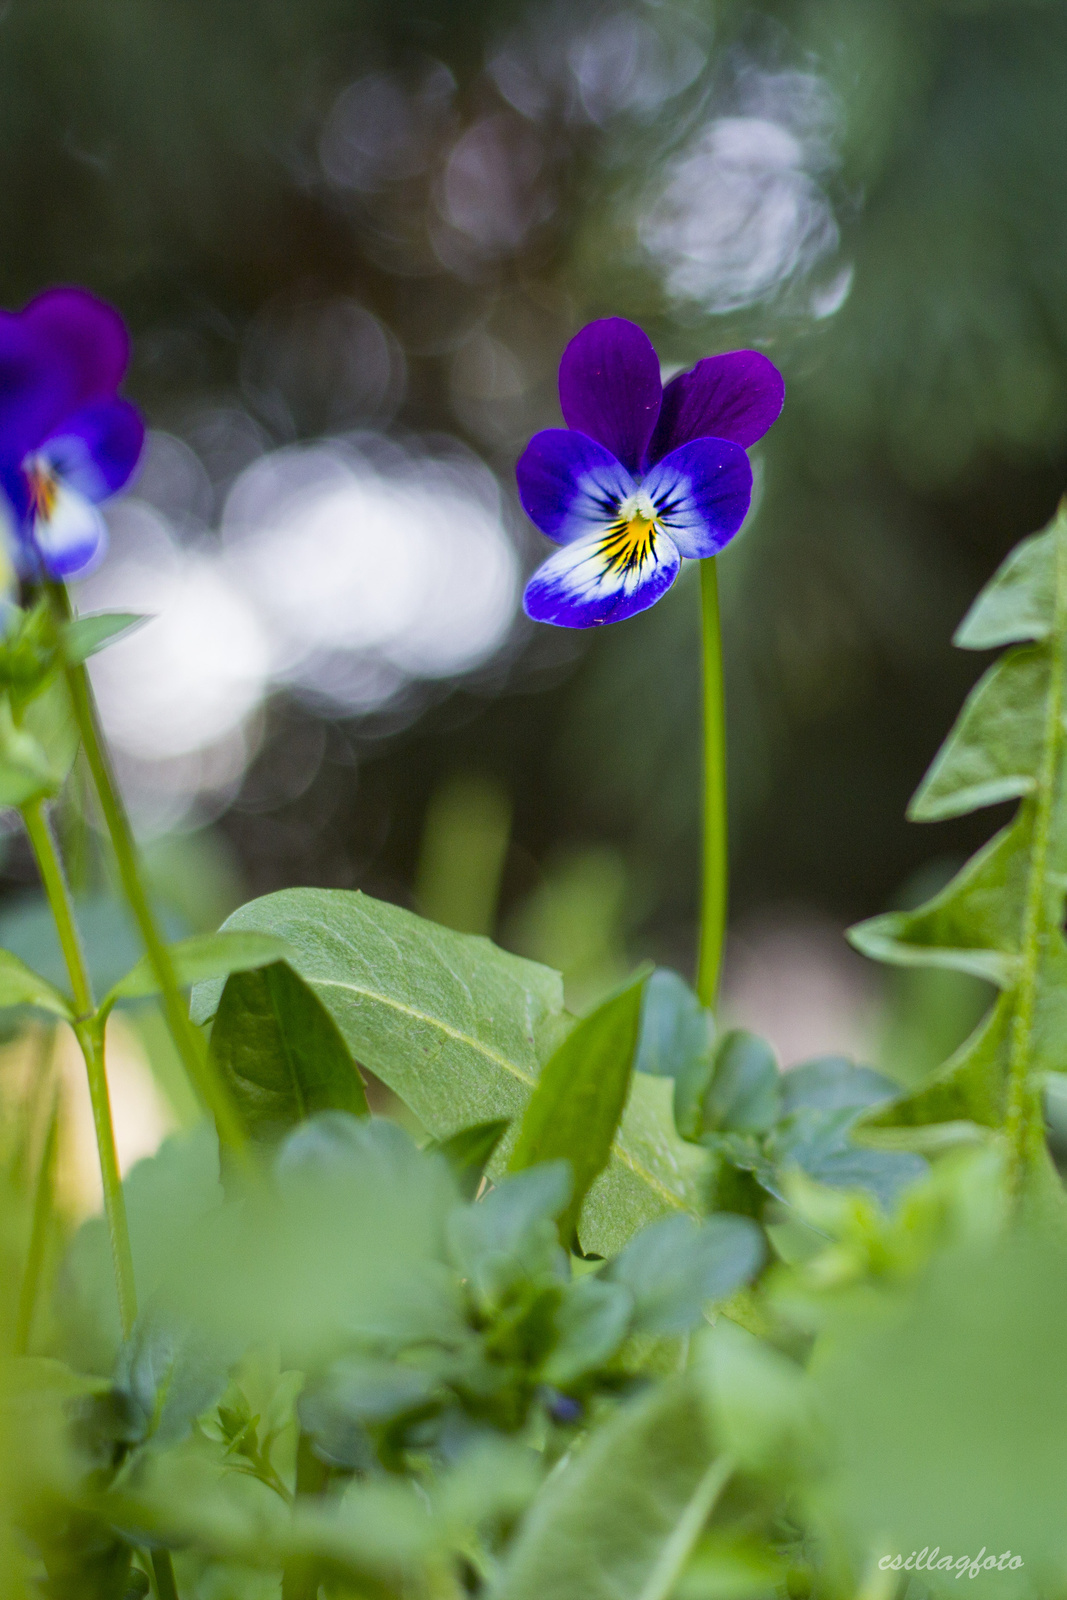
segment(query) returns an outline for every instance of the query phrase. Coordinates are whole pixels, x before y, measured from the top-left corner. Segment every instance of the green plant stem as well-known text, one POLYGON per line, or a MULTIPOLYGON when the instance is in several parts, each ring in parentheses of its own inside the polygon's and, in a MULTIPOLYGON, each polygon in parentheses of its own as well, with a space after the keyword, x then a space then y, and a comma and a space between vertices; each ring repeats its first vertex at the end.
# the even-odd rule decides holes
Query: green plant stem
POLYGON ((24 1356, 28 1352, 53 1208, 53 1174, 58 1133, 59 1109, 58 1093, 54 1093, 36 1181, 30 1237, 19 1294, 14 1349, 15 1356, 24 1356))
MULTIPOLYGON (((144 886, 136 846, 127 814, 121 799, 100 728, 94 697, 84 664, 68 664, 66 674, 80 736, 115 856, 123 891, 136 922, 161 995, 168 1026, 188 1074, 214 1117, 221 1142, 237 1155, 247 1160, 247 1138, 227 1092, 211 1065, 203 1037, 191 1021, 168 947, 161 933, 144 886)), ((48 585, 58 624, 63 625, 71 618, 70 600, 62 584, 48 585)))
POLYGON ((151 1556, 153 1572, 158 1600, 179 1600, 179 1596, 170 1551, 163 1549, 154 1549, 151 1556))
POLYGON ((1057 537, 1055 604, 1054 620, 1050 640, 1050 673, 1041 761, 1034 800, 1034 817, 1020 953, 1020 973, 1011 1028, 1004 1128, 1009 1148, 1009 1183, 1014 1193, 1020 1191, 1026 1170, 1044 1149, 1044 1129, 1040 1093, 1030 1082, 1030 1064, 1039 968, 1049 928, 1048 858, 1054 808, 1063 762, 1063 732, 1065 653, 1067 643, 1067 539, 1062 532, 1057 537))
POLYGON ((41 799, 24 805, 22 813, 55 923, 71 985, 75 1009, 73 1028, 85 1059, 102 1180, 105 1211, 113 1259, 123 1334, 128 1336, 136 1319, 137 1311, 132 1255, 116 1150, 104 1058, 103 1024, 98 1019, 67 884, 41 799))
MULTIPOLYGON (((296 1498, 321 1495, 329 1479, 329 1469, 313 1452, 309 1438, 302 1430, 298 1436, 295 1484, 296 1498)), ((304 1557, 287 1563, 283 1571, 282 1600, 316 1600, 320 1585, 320 1564, 313 1559, 304 1557)))
POLYGON ((715 557, 705 559, 700 563, 704 741, 703 762, 703 858, 701 908, 697 980, 697 992, 702 1004, 712 1009, 716 1003, 725 936, 728 886, 725 714, 718 579, 715 557))

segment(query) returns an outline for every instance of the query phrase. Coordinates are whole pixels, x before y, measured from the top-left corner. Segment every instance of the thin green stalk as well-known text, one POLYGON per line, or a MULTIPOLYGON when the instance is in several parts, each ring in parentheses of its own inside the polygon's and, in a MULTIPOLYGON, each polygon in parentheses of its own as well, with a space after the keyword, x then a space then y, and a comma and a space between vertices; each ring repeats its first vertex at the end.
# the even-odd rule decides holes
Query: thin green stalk
MULTIPOLYGON (((239 1156, 247 1157, 247 1137, 222 1082, 213 1071, 202 1035, 191 1022, 169 949, 159 928, 144 885, 132 829, 119 792, 99 724, 95 702, 84 663, 67 665, 66 675, 78 728, 104 819, 113 846, 123 891, 135 920, 159 988, 169 1029, 188 1073, 215 1118, 220 1140, 239 1156)), ((48 585, 57 619, 61 625, 71 618, 70 600, 62 584, 48 585)))
MULTIPOLYGON (((307 1436, 302 1430, 298 1436, 296 1465, 295 1490, 297 1498, 321 1495, 329 1479, 329 1469, 314 1452, 307 1436)), ((320 1585, 321 1564, 313 1558, 303 1557, 287 1563, 283 1571, 282 1600, 316 1600, 320 1585)))
POLYGON ((179 1596, 170 1552, 164 1549, 157 1549, 152 1552, 152 1564, 157 1594, 160 1600, 179 1600, 179 1596))
POLYGON ((1067 646, 1067 540, 1061 533, 1057 539, 1055 616, 1049 644, 1051 660, 1041 763, 1037 776, 1033 828, 1020 954, 1019 982, 1011 1028, 1004 1128, 1009 1148, 1009 1182, 1017 1193, 1030 1160, 1045 1145, 1040 1095, 1030 1081, 1030 1061, 1040 959, 1049 930, 1047 867, 1054 808, 1063 760, 1063 732, 1065 653, 1067 646))
POLYGON ((113 1259, 123 1334, 128 1337, 137 1316, 133 1263, 115 1142, 104 1060, 103 1027, 98 1017, 66 881, 42 802, 37 800, 22 807, 22 814, 52 912, 71 985, 75 1008, 73 1027, 85 1060, 101 1171, 105 1211, 113 1259))
POLYGON ((718 579, 715 557, 700 562, 703 669, 704 760, 703 810, 703 871, 697 981, 697 992, 702 1004, 710 1008, 716 1004, 725 937, 728 887, 725 714, 718 579))
POLYGON ((58 1136, 59 1106, 58 1093, 54 1093, 36 1180, 30 1238, 19 1293, 14 1346, 14 1355, 21 1356, 27 1355, 38 1298, 49 1230, 53 1213, 53 1187, 55 1156, 58 1136))

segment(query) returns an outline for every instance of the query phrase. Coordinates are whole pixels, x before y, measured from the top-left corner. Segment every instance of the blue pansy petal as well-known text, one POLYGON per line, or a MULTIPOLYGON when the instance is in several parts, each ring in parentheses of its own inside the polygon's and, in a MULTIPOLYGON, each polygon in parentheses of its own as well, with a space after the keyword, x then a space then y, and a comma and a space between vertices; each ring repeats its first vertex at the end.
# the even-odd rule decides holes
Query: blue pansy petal
POLYGON ((700 558, 715 554, 732 538, 742 524, 751 500, 752 472, 745 450, 739 445, 722 439, 700 438, 672 452, 652 468, 643 480, 642 489, 652 498, 658 517, 683 557, 700 558))
POLYGON ((58 478, 91 502, 100 502, 123 487, 133 474, 143 447, 145 430, 140 414, 128 401, 112 398, 84 408, 64 421, 56 432, 41 445, 39 453, 49 464, 58 478))
POLYGON ((105 553, 107 542, 107 529, 102 514, 93 502, 65 484, 59 482, 50 514, 46 517, 38 516, 34 521, 33 540, 46 572, 55 579, 76 578, 87 573, 105 553))
POLYGON ((582 433, 555 428, 536 434, 516 466, 520 500, 529 518, 549 537, 563 545, 604 527, 614 519, 619 502, 634 492, 635 481, 610 451, 582 433))
POLYGON ((531 577, 524 595, 524 609, 531 620, 572 628, 586 628, 623 620, 651 607, 675 581, 680 565, 680 555, 670 539, 661 533, 656 539, 653 552, 640 566, 617 565, 604 555, 605 536, 603 532, 578 540, 553 553, 531 577))
POLYGON ((559 368, 559 392, 563 414, 568 426, 585 434, 607 447, 632 473, 640 470, 659 414, 662 391, 658 358, 646 334, 636 325, 619 317, 589 323, 567 346, 559 368))
POLYGON ((714 436, 748 447, 762 437, 781 413, 786 387, 779 371, 768 358, 756 351, 737 351, 701 360, 692 370, 678 375, 664 389, 661 412, 649 450, 649 461, 655 461, 696 438, 714 436))

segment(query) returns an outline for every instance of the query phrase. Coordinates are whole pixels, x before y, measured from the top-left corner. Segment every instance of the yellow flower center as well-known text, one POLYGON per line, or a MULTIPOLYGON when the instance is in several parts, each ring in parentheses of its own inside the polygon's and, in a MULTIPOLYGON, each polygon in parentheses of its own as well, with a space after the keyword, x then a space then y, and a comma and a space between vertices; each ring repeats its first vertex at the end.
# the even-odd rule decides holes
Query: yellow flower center
POLYGON ((29 486, 32 512, 35 520, 49 521, 55 509, 59 493, 59 485, 58 480, 47 462, 38 457, 25 466, 29 486))
POLYGON ((646 562, 654 559, 656 535, 662 530, 656 515, 655 506, 648 495, 638 492, 620 503, 616 520, 612 523, 598 547, 609 572, 623 572, 640 571, 646 562))

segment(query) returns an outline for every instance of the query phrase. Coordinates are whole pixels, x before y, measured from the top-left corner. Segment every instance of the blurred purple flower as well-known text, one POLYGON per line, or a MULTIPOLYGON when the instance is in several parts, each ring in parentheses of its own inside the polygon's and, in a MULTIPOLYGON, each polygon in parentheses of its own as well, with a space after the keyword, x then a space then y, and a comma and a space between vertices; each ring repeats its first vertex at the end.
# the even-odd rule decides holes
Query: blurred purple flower
POLYGON ((545 430, 533 438, 517 465, 520 500, 532 521, 561 547, 540 566, 527 585, 523 606, 533 620, 582 629, 627 618, 653 605, 674 582, 683 557, 700 558, 717 553, 737 532, 749 507, 753 477, 745 450, 766 432, 782 410, 785 383, 767 357, 749 350, 706 358, 662 387, 658 358, 644 331, 625 319, 611 318, 589 324, 568 345, 560 365, 559 392, 567 429, 545 430))
POLYGON ((43 292, 18 313, 0 312, 0 480, 15 562, 23 578, 81 576, 101 557, 106 545, 106 527, 98 505, 124 486, 131 477, 143 447, 144 424, 136 408, 116 394, 129 362, 129 336, 118 312, 83 289, 64 286, 43 292))

